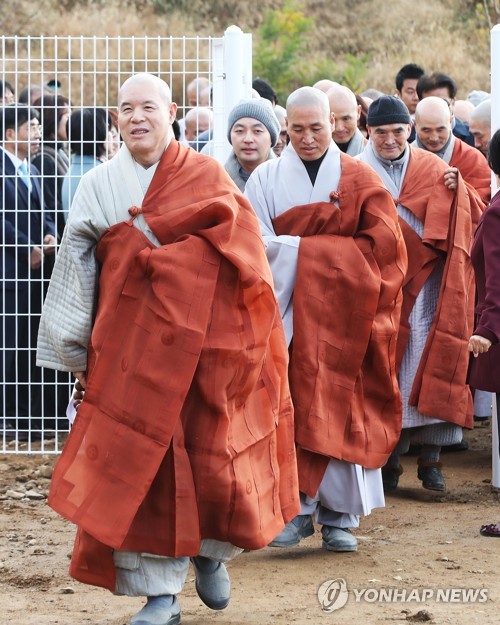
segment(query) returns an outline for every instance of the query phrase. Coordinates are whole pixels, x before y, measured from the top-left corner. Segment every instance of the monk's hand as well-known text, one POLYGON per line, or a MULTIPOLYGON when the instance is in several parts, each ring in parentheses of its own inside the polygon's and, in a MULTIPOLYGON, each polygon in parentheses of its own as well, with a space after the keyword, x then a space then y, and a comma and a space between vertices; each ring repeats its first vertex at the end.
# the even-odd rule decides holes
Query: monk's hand
POLYGON ((469 351, 473 353, 474 357, 477 358, 479 354, 488 352, 492 344, 492 342, 488 339, 478 335, 474 335, 470 337, 468 347, 469 351))
POLYGON ((449 167, 444 174, 444 183, 446 187, 452 190, 456 190, 458 183, 458 169, 455 167, 449 167))
POLYGON ((82 402, 86 386, 86 377, 85 372, 73 372, 73 374, 77 380, 75 384, 73 395, 73 405, 76 411, 82 402))
POLYGON ((84 371, 75 371, 77 372, 73 372, 73 376, 75 377, 77 381, 77 386, 78 384, 81 386, 81 390, 85 390, 87 385, 86 378, 86 372, 84 371))

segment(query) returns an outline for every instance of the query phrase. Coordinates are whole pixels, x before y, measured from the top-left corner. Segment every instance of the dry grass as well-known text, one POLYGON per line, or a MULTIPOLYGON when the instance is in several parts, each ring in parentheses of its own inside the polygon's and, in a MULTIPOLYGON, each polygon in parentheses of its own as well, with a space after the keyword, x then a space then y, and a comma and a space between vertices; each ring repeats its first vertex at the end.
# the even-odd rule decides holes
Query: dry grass
MULTIPOLYGON (((370 54, 366 68, 365 85, 390 93, 394 88, 394 76, 402 65, 409 62, 419 63, 428 71, 441 70, 450 74, 459 84, 459 97, 464 97, 472 89, 489 90, 489 52, 484 40, 484 33, 478 32, 464 22, 460 13, 467 2, 456 0, 397 0, 391 3, 381 3, 376 0, 349 0, 325 3, 321 0, 303 0, 302 5, 307 16, 314 18, 316 26, 314 54, 326 56, 340 65, 346 52, 356 55, 370 54)), ((220 36, 226 27, 234 23, 247 32, 256 34, 266 9, 280 7, 283 3, 279 0, 261 0, 258 4, 225 0, 190 0, 169 2, 179 8, 160 14, 154 13, 151 0, 146 0, 143 7, 139 9, 119 1, 75 3, 71 10, 62 10, 55 0, 42 0, 35 5, 29 0, 18 0, 4 7, 0 19, 1 32, 5 34, 109 36, 220 36)), ((166 6, 168 0, 156 0, 166 6)))

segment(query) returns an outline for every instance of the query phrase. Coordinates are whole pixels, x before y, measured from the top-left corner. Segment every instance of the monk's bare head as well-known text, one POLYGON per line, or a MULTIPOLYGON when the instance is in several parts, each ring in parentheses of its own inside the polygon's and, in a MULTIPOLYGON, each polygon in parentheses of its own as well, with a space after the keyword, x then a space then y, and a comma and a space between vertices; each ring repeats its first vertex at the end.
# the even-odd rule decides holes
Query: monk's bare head
POLYGON ((311 161, 321 158, 330 146, 332 139, 332 133, 334 129, 333 116, 330 111, 328 98, 324 92, 313 87, 302 87, 291 93, 286 102, 287 119, 287 131, 292 145, 296 152, 302 160, 311 161))
POLYGON ((491 100, 489 99, 483 101, 472 111, 469 125, 470 131, 474 138, 475 147, 481 151, 486 157, 488 153, 488 146, 491 135, 491 100))
POLYGON ((424 147, 431 152, 440 152, 446 145, 451 135, 452 127, 452 115, 448 104, 442 97, 429 96, 420 101, 416 106, 415 115, 415 128, 417 136, 424 147))
POLYGON ((361 113, 361 107, 358 103, 355 95, 351 90, 346 87, 339 85, 330 89, 327 93, 331 113, 333 113, 335 124, 335 128, 333 132, 333 139, 338 144, 347 144, 353 137, 357 129, 358 120, 361 113))
POLYGON ((339 85, 340 84, 336 82, 329 79, 322 79, 318 81, 312 86, 315 88, 326 93, 332 88, 339 85))
POLYGON ((128 78, 120 88, 118 98, 118 122, 122 138, 135 160, 146 168, 158 162, 172 137, 171 126, 175 118, 177 107, 171 100, 171 93, 168 84, 158 77, 151 74, 141 73, 128 78))

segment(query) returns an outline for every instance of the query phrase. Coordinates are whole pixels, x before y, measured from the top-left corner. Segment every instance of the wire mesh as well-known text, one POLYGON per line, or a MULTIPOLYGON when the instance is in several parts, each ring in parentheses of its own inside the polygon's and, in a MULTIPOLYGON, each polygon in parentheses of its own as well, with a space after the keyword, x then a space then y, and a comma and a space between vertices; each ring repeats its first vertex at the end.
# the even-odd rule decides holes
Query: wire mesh
POLYGON ((72 382, 70 373, 35 367, 37 329, 44 298, 74 192, 80 178, 86 170, 113 156, 120 142, 116 120, 116 105, 119 86, 130 74, 148 72, 161 76, 171 87, 173 100, 179 104, 177 119, 182 119, 191 107, 210 102, 206 87, 212 79, 212 45, 215 40, 209 37, 14 37, 2 36, 0 40, 1 122, 0 172, 1 230, 0 279, 2 283, 0 345, 0 453, 59 453, 70 428, 66 414, 72 391, 72 382), (188 85, 199 78, 192 94, 188 94, 188 85), (30 169, 27 177, 20 169, 22 162, 30 169), (15 110, 14 122, 9 121, 11 110, 15 110))

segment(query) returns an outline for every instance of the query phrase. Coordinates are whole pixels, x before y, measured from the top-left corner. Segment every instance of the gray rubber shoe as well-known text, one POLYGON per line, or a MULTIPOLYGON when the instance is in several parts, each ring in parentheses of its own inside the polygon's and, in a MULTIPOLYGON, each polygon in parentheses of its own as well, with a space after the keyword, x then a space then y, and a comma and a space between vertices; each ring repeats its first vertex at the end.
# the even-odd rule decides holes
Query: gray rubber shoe
POLYGON ((322 530, 322 534, 323 540, 322 545, 323 549, 338 552, 348 552, 357 551, 357 538, 352 534, 348 528, 340 528, 331 526, 323 525, 322 530))
POLYGON ((230 601, 231 591, 230 579, 226 568, 223 563, 201 556, 190 558, 195 569, 196 577, 195 587, 198 595, 205 605, 213 610, 222 610, 226 608, 230 601))
POLYGON ((301 540, 314 534, 314 527, 311 515, 298 515, 293 520, 286 524, 285 528, 282 531, 269 545, 275 547, 289 547, 297 545, 301 540))
POLYGON ((148 597, 146 605, 132 618, 130 625, 178 625, 181 620, 181 612, 180 605, 175 596, 168 595, 153 597, 148 597))

